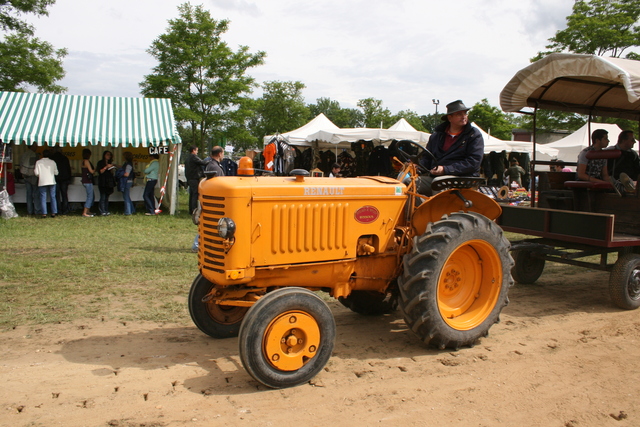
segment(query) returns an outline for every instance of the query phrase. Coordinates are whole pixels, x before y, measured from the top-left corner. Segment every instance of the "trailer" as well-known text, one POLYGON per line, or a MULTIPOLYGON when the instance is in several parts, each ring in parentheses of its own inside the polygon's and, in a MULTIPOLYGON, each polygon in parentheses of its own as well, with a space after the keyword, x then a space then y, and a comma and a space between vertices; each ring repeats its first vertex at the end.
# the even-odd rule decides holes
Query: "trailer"
MULTIPOLYGON (((504 111, 532 114, 534 118, 534 147, 531 168, 532 182, 538 177, 538 191, 532 191, 531 207, 502 206, 502 214, 497 221, 503 230, 533 237, 511 242, 512 255, 515 263, 511 273, 515 281, 524 284, 532 284, 542 275, 546 261, 567 264, 610 272, 609 289, 613 303, 624 310, 640 308, 640 193, 637 185, 634 193, 619 192, 613 184, 578 181, 572 173, 535 171, 535 165, 549 165, 549 161, 536 161, 535 138, 536 114, 539 109, 570 112, 588 115, 590 120, 597 116, 622 118, 640 121, 640 62, 616 58, 604 58, 593 55, 563 54, 552 54, 517 72, 500 94, 501 107, 504 111)), ((614 166, 621 151, 612 149, 598 152, 591 158, 608 158, 614 166)))

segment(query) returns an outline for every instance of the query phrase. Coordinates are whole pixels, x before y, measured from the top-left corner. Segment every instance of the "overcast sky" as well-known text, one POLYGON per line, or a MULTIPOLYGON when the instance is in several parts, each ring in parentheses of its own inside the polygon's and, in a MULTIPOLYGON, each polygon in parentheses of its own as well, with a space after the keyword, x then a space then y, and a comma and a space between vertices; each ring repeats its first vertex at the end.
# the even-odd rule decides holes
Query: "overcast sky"
MULTIPOLYGON (((412 110, 420 114, 435 113, 434 99, 440 99, 439 114, 448 102, 461 98, 469 107, 486 97, 492 105, 499 106, 499 93, 517 71, 529 64, 529 59, 545 47, 548 39, 565 26, 566 16, 571 13, 574 0, 468 0, 446 1, 418 0, 326 0, 322 1, 290 0, 202 0, 190 2, 194 5, 201 4, 210 11, 214 19, 230 19, 230 29, 222 37, 235 51, 239 45, 248 46, 251 52, 263 51, 267 53, 265 64, 247 71, 259 83, 266 81, 300 81, 307 86, 303 92, 306 103, 315 103, 317 98, 326 97, 339 102, 343 108, 355 108, 359 99, 372 97, 383 101, 383 106, 395 113, 401 110, 412 110)), ((69 52, 63 63, 67 74, 62 83, 71 95, 140 96, 139 84, 157 63, 146 51, 154 39, 167 30, 169 19, 177 18, 180 0, 57 0, 48 17, 28 19, 36 26, 36 35, 59 48, 67 48, 69 52)))

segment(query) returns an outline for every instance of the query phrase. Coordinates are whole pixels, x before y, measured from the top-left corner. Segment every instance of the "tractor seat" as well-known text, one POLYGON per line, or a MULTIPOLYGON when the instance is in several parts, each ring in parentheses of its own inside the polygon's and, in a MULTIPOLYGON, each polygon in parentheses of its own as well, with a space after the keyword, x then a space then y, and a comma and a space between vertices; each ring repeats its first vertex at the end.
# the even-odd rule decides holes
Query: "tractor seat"
POLYGON ((451 188, 457 188, 461 189, 476 188, 485 183, 486 179, 482 177, 463 177, 459 176, 443 175, 444 176, 439 176, 433 179, 431 186, 432 190, 439 191, 451 188))

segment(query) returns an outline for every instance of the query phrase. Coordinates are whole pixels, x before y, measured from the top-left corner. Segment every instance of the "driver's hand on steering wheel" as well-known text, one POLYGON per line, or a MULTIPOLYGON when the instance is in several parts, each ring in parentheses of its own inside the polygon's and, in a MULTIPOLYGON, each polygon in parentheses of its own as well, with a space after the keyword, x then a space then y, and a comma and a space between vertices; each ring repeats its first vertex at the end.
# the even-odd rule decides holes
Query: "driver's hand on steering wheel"
POLYGON ((430 170, 430 174, 434 176, 437 176, 444 175, 444 167, 440 165, 430 170))

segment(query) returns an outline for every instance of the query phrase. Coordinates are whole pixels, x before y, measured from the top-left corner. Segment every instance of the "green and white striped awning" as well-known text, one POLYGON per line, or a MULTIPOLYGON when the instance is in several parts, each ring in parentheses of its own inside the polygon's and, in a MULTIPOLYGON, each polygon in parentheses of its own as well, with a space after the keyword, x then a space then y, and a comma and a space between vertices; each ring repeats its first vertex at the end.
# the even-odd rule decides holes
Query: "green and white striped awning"
POLYGON ((74 146, 107 145, 129 147, 143 147, 164 145, 181 142, 175 124, 170 99, 117 97, 86 96, 9 92, 0 92, 0 141, 7 143, 13 140, 17 145, 21 142, 52 146, 56 144, 74 146))

